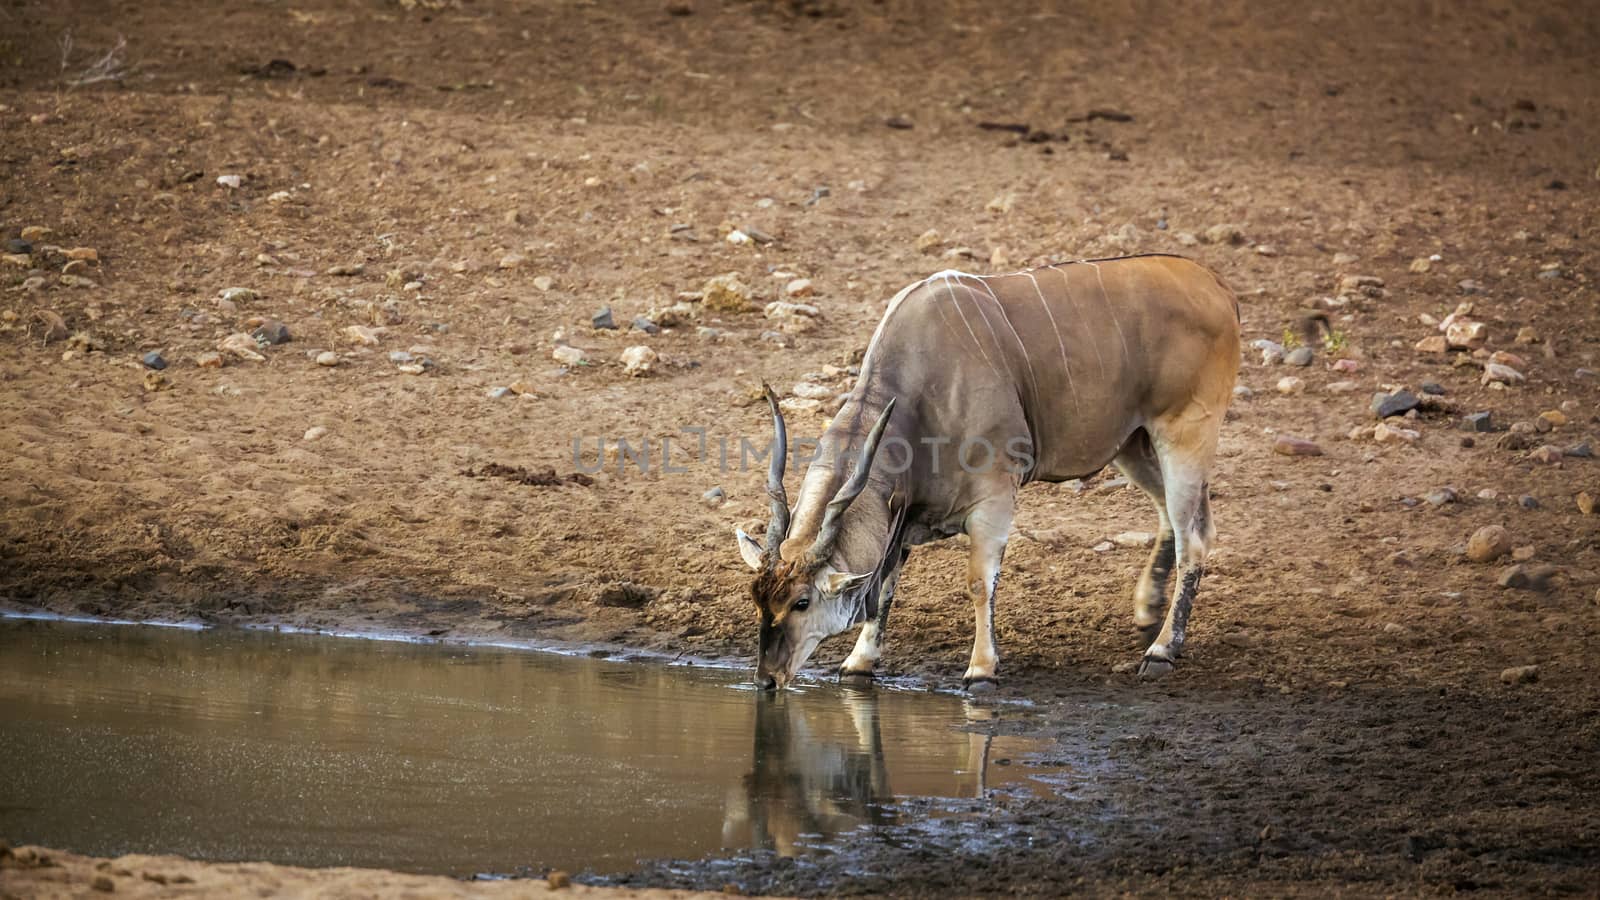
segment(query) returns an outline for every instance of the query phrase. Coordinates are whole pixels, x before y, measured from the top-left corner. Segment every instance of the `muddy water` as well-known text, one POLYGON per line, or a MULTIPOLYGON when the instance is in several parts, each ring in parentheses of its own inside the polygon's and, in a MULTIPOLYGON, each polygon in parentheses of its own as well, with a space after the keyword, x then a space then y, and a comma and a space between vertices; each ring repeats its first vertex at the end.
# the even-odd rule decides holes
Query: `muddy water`
POLYGON ((981 737, 959 729, 983 712, 956 698, 900 691, 812 687, 771 700, 744 687, 741 672, 599 660, 523 651, 262 633, 73 624, 0 619, 0 837, 91 854, 168 853, 213 860, 259 860, 313 866, 354 865, 459 875, 564 869, 621 872, 648 858, 690 859, 754 846, 784 853, 825 852, 830 843, 904 822, 929 804, 897 802, 908 797, 986 798, 998 792, 1038 789, 1040 772, 1020 758, 1035 748, 1018 739, 981 737))

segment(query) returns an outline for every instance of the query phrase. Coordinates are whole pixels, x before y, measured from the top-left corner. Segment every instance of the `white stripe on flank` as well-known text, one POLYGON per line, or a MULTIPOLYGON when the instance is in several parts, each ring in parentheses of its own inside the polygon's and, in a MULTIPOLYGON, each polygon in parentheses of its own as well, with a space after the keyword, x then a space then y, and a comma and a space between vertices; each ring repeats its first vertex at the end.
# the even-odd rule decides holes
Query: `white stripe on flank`
POLYGON ((1064 346, 1064 341, 1049 306, 1040 288, 1036 278, 1030 270, 1020 273, 1027 276, 1034 287, 1042 307, 1046 313, 1058 341, 1058 345, 1063 363, 1063 369, 1067 377, 1074 400, 1075 411, 1079 410, 1080 406, 1071 371, 1071 367, 1064 346))
POLYGON ((977 337, 968 320, 961 308, 953 289, 951 279, 948 274, 941 273, 947 290, 950 296, 953 305, 962 319, 980 353, 997 377, 1003 377, 1000 372, 981 345, 981 341, 977 337))
POLYGON ((1089 261, 1083 262, 1094 269, 1108 313, 1112 318, 1122 344, 1124 353, 1124 362, 1132 357, 1130 357, 1126 339, 1104 284, 1102 272, 1098 263, 1089 261))
POLYGON ((1021 339, 1019 334, 1011 322, 1003 304, 999 300, 989 283, 989 279, 978 275, 977 279, 984 288, 996 306, 1004 322, 1012 333, 1024 358, 1029 374, 1031 391, 1035 406, 1039 406, 1039 393, 1037 379, 1031 363, 1031 358, 1028 349, 1021 339))
MULTIPOLYGON (((1066 272, 1055 265, 1047 267, 1056 271, 1063 276, 1063 290, 1068 302, 1072 304, 1078 315, 1080 322, 1083 318, 1082 310, 1073 297, 1070 289, 1069 278, 1066 272)), ((1093 340, 1088 341, 1095 350, 1102 380, 1105 375, 1103 356, 1098 341, 1093 340)))

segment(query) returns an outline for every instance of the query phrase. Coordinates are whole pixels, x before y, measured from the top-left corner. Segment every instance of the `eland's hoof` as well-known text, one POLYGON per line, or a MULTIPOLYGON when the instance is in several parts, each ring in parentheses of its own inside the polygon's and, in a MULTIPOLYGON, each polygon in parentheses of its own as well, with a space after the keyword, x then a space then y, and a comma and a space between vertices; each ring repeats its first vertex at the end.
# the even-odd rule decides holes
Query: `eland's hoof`
POLYGON ((837 677, 839 682, 844 683, 863 684, 872 682, 875 678, 875 673, 871 670, 849 670, 842 668, 838 670, 837 677))
POLYGON ((999 686, 998 679, 990 676, 963 677, 963 685, 967 692, 974 695, 994 692, 999 686))
POLYGON ((1162 678, 1170 674, 1175 668, 1175 664, 1170 660, 1160 657, 1147 655, 1141 660, 1137 672, 1138 678, 1151 680, 1162 678))

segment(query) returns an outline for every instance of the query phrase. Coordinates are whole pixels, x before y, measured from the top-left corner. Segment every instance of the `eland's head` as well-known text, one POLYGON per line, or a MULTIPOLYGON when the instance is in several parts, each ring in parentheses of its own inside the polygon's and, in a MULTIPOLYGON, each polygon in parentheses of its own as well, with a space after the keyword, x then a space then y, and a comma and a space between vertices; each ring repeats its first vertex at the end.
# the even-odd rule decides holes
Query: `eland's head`
POLYGON ((854 573, 842 570, 833 562, 845 512, 865 487, 872 463, 895 402, 890 400, 865 438, 854 472, 839 488, 826 507, 815 535, 811 540, 789 539, 790 511, 783 481, 788 445, 785 425, 776 396, 769 387, 765 392, 773 420, 774 435, 767 487, 772 517, 761 542, 739 529, 735 531, 742 558, 757 573, 750 588, 760 621, 756 683, 763 688, 782 688, 791 681, 823 640, 850 628, 862 619, 868 601, 864 594, 874 589, 877 572, 854 573))

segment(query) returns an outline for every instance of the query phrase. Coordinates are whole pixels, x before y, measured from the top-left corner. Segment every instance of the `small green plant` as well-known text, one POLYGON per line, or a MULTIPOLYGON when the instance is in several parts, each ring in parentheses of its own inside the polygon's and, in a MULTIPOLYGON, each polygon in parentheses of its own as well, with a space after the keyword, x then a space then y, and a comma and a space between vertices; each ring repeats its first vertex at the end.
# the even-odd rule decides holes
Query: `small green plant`
POLYGON ((1291 328, 1287 326, 1283 330, 1280 339, 1280 344, 1286 349, 1291 350, 1299 347, 1302 343, 1300 335, 1291 328))
POLYGON ((1331 353, 1339 353, 1344 351, 1348 347, 1349 341, 1349 337, 1346 332, 1335 330, 1328 330, 1324 336, 1324 345, 1326 350, 1331 353))

